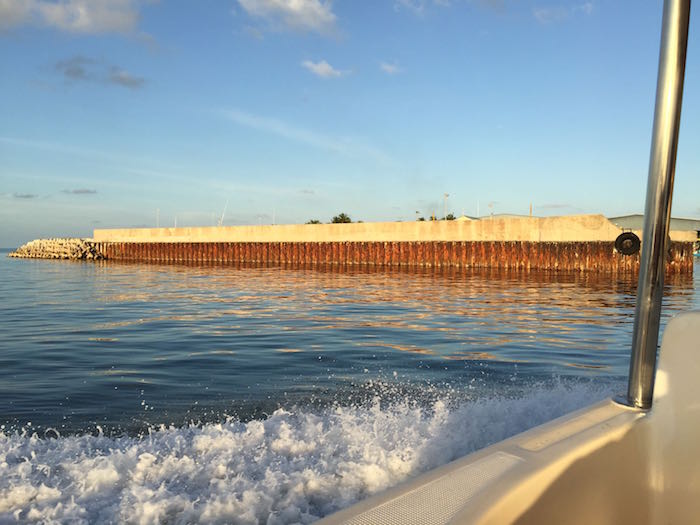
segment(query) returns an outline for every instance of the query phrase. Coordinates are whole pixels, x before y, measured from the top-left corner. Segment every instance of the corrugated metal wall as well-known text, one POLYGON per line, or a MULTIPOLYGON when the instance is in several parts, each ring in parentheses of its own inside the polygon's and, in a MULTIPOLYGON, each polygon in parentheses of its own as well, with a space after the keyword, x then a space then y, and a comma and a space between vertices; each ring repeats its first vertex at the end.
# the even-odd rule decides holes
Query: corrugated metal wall
MULTIPOLYGON (((580 271, 625 272, 638 270, 639 256, 623 256, 615 250, 613 242, 561 242, 541 243, 513 241, 458 242, 426 241, 422 242, 373 242, 215 243, 99 243, 99 249, 108 259, 129 261, 191 263, 221 263, 330 264, 401 266, 453 266, 483 268, 530 269, 580 271)), ((672 242, 667 268, 669 273, 692 273, 693 266, 692 243, 672 242)))

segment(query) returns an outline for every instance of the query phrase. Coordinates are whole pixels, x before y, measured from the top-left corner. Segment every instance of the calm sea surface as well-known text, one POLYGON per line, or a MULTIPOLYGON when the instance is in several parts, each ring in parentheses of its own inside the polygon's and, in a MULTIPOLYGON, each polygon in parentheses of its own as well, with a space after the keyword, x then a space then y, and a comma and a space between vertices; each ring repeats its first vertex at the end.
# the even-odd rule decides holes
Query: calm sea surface
MULTIPOLYGON (((138 522, 306 523, 415 474, 625 388, 636 285, 631 279, 599 275, 426 269, 407 271, 366 269, 196 266, 17 260, 0 253, 0 523, 19 521, 138 522)), ((694 277, 674 277, 667 282, 664 323, 676 312, 700 307, 698 265, 694 277)))

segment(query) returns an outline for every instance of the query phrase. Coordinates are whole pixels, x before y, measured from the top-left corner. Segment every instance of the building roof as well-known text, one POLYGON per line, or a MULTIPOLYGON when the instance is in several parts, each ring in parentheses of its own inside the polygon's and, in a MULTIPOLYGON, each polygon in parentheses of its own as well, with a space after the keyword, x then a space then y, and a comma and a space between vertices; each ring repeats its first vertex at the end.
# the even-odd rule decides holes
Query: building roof
MULTIPOLYGON (((609 217, 608 219, 614 224, 621 228, 627 229, 640 230, 642 229, 644 216, 641 214, 634 214, 616 217, 609 217)), ((700 232, 700 219, 680 218, 671 218, 670 230, 677 231, 695 231, 700 232)))
POLYGON ((503 213, 494 214, 486 215, 479 217, 480 220, 486 219, 497 218, 501 219, 516 218, 538 218, 531 215, 521 214, 503 213))

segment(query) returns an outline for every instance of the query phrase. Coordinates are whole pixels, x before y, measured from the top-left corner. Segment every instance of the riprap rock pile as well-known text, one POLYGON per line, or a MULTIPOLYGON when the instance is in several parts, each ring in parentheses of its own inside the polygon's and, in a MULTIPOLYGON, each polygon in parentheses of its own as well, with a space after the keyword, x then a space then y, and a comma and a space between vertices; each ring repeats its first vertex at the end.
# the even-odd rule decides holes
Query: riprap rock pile
POLYGON ((9 254, 10 257, 27 258, 60 259, 81 260, 97 260, 105 258, 99 249, 97 243, 91 239, 71 238, 55 238, 51 239, 42 239, 34 240, 22 246, 15 251, 9 254))

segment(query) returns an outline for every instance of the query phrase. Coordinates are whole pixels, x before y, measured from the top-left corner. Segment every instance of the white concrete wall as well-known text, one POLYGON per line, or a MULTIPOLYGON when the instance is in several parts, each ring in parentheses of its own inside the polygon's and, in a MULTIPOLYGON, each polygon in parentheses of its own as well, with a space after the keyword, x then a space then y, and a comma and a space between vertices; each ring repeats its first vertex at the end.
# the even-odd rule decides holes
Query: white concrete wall
MULTIPOLYGON (((206 227, 120 229, 98 229, 94 231, 94 240, 102 242, 324 242, 357 241, 510 241, 555 242, 613 241, 623 231, 601 215, 574 215, 557 217, 490 218, 473 221, 439 221, 298 225, 206 227)), ((695 240, 682 237, 687 232, 671 232, 674 240, 695 240)))

